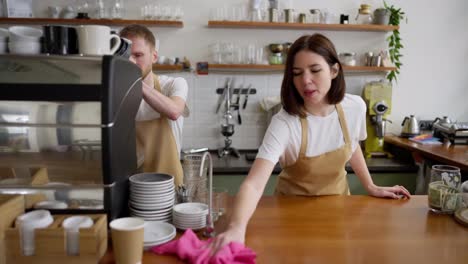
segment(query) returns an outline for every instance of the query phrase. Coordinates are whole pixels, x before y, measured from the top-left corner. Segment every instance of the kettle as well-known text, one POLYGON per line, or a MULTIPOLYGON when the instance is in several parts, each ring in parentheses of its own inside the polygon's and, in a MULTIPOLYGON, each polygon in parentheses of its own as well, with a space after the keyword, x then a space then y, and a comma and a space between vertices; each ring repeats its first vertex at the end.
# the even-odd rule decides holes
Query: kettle
POLYGON ((420 134, 420 129, 418 120, 413 116, 415 115, 410 115, 409 117, 405 117, 402 123, 403 128, 402 129, 401 136, 404 137, 412 137, 420 134))
POLYGON ((432 125, 433 123, 433 125, 437 123, 440 124, 451 124, 452 122, 450 118, 447 117, 449 116, 443 116, 443 118, 441 118, 437 117, 433 122, 432 125))

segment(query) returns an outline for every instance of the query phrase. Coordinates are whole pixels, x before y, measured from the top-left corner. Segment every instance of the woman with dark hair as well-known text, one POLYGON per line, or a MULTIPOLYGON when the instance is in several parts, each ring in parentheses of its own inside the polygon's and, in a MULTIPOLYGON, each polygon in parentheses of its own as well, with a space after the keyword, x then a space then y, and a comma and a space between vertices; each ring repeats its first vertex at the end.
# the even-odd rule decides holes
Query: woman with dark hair
POLYGON ((279 175, 275 193, 279 195, 298 195, 309 196, 332 195, 350 195, 345 166, 348 161, 364 187, 371 196, 379 197, 398 198, 402 195, 409 198, 410 194, 403 186, 381 187, 374 184, 367 168, 359 142, 367 137, 365 120, 366 106, 361 97, 345 93, 345 84, 343 70, 332 42, 321 34, 303 36, 296 40, 289 50, 281 90, 282 110, 274 116, 268 128, 256 159, 236 196, 228 228, 225 232, 217 236, 210 245, 215 252, 230 241, 244 242, 247 224, 253 213, 276 163, 280 162, 283 171, 279 175))

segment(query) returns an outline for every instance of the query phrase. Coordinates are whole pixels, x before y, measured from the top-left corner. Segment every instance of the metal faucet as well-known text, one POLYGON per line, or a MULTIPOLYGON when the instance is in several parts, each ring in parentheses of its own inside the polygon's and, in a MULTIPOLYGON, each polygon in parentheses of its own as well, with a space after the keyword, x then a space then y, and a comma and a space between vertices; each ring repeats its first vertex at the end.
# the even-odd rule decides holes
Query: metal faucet
POLYGON ((203 234, 206 237, 214 237, 215 235, 214 225, 212 215, 212 206, 213 198, 212 200, 213 193, 212 195, 213 189, 213 178, 212 180, 213 172, 213 165, 212 158, 209 152, 205 152, 202 157, 201 161, 200 172, 200 176, 204 175, 203 174, 206 157, 208 157, 210 162, 209 166, 209 185, 208 206, 208 213, 206 217, 206 225, 205 230, 203 234))

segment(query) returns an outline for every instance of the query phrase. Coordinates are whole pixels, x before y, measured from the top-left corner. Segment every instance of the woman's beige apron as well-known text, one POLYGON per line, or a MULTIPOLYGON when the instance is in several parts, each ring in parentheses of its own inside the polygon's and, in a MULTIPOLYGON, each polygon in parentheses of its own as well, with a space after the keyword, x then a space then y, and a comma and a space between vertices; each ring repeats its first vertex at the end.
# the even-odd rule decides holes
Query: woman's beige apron
POLYGON ((346 195, 350 194, 346 174, 345 166, 352 153, 351 143, 347 125, 341 105, 337 103, 336 108, 338 115, 341 128, 344 136, 345 144, 341 147, 337 149, 318 156, 310 157, 306 157, 306 150, 308 143, 308 123, 306 118, 301 118, 302 137, 299 155, 297 161, 293 164, 283 169, 279 176, 275 192, 276 194, 313 196, 324 195, 346 195))
MULTIPOLYGON (((144 153, 143 172, 150 172, 165 173, 174 176, 176 186, 183 183, 183 172, 175 139, 167 117, 161 114, 160 118, 156 119, 136 122, 137 152, 139 156, 144 153)), ((158 76, 154 75, 154 88, 161 93, 161 89, 158 76)))

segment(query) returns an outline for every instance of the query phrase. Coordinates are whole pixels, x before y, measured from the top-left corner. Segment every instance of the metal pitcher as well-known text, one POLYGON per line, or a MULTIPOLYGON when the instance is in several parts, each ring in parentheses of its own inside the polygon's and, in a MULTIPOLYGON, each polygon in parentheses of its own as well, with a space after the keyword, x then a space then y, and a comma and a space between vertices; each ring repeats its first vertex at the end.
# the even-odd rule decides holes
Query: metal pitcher
POLYGON ((420 130, 419 123, 415 116, 413 115, 408 116, 410 117, 405 117, 402 123, 403 128, 402 129, 401 136, 404 137, 410 137, 415 136, 420 134, 420 130))

